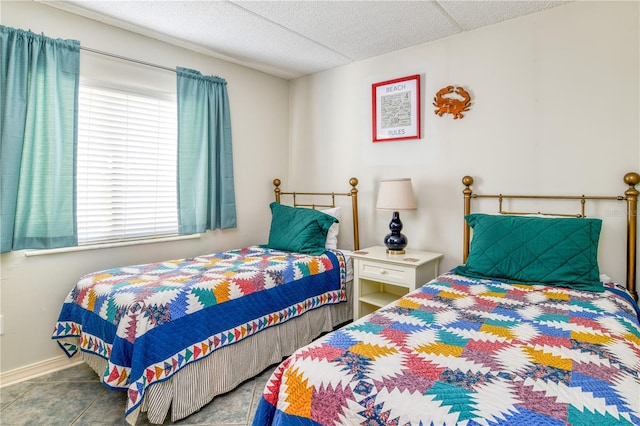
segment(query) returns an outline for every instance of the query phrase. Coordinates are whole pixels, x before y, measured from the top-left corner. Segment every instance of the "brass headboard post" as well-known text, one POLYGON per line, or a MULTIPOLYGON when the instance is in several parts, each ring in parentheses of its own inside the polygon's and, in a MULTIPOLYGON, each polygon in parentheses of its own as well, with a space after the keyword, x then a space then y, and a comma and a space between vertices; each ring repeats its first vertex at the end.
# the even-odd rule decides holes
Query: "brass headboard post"
MULTIPOLYGON (((473 178, 470 176, 464 176, 461 182, 465 185, 465 189, 463 190, 464 198, 464 215, 466 216, 471 213, 470 201, 471 203, 472 190, 470 187, 473 183, 473 178)), ((463 263, 465 263, 468 257, 470 245, 470 228, 468 224, 463 217, 464 224, 463 247, 463 263)))
MULTIPOLYGON (((532 195, 504 195, 474 194, 470 187, 473 183, 473 178, 469 176, 463 177, 462 182, 465 186, 464 193, 464 212, 465 216, 471 213, 471 198, 487 198, 498 199, 500 207, 499 214, 529 214, 533 212, 511 212, 502 210, 502 202, 503 198, 516 199, 579 200, 581 204, 581 214, 545 213, 538 212, 536 214, 575 217, 585 217, 585 200, 605 200, 620 201, 625 200, 627 204, 627 234, 626 287, 635 300, 639 300, 636 285, 637 241, 637 206, 640 193, 635 186, 640 183, 640 173, 630 172, 624 175, 624 182, 629 185, 623 196, 584 196, 532 195)), ((463 264, 467 261, 470 248, 470 228, 465 219, 464 226, 463 264)))
POLYGON ((351 191, 350 191, 352 202, 353 229, 354 237, 354 250, 357 251, 359 250, 359 235, 358 212, 357 196, 358 190, 356 187, 358 183, 358 178, 352 177, 349 182, 352 187, 351 191))
POLYGON ((335 196, 347 196, 351 197, 352 203, 353 226, 354 246, 355 251, 359 250, 359 233, 358 210, 357 198, 358 188, 357 190, 358 178, 352 177, 349 181, 351 188, 350 192, 345 193, 325 192, 284 192, 280 189, 281 181, 277 178, 273 180, 275 199, 276 202, 281 203, 281 195, 290 195, 293 197, 293 201, 292 205, 295 207, 309 207, 313 208, 322 207, 335 207, 335 196), (330 197, 332 203, 326 204, 315 204, 317 203, 307 204, 296 201, 296 195, 309 196, 321 196, 330 197))
POLYGON ((636 263, 637 259, 636 254, 637 228, 637 203, 639 192, 635 187, 640 181, 640 174, 631 172, 624 175, 624 182, 628 184, 629 188, 625 192, 625 198, 627 202, 627 288, 636 301, 638 301, 638 294, 636 288, 636 263))
POLYGON ((278 203, 280 203, 280 198, 281 190, 279 187, 281 183, 280 179, 277 179, 277 178, 273 180, 273 185, 275 186, 274 190, 275 194, 275 201, 278 203))

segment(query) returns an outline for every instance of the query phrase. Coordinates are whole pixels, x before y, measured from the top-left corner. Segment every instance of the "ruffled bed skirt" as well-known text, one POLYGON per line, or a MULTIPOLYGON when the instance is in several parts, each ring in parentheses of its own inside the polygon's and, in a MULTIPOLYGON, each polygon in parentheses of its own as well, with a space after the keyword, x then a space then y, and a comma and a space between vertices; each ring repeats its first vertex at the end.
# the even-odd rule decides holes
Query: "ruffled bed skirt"
MULTIPOLYGON (((231 391, 241 383, 257 375, 271 365, 278 363, 285 357, 290 355, 297 349, 307 344, 324 332, 330 331, 339 325, 352 320, 352 302, 349 296, 349 301, 312 310, 299 317, 269 328, 229 346, 222 347, 199 361, 187 365, 167 380, 150 386, 138 410, 129 414, 126 419, 129 424, 135 425, 140 410, 147 413, 148 420, 155 424, 162 424, 170 411, 173 422, 186 417, 202 408, 218 395, 231 391)), ((97 356, 82 352, 82 358, 101 378, 106 368, 106 360, 97 356)), ((352 295, 352 280, 347 285, 347 294, 352 295)))

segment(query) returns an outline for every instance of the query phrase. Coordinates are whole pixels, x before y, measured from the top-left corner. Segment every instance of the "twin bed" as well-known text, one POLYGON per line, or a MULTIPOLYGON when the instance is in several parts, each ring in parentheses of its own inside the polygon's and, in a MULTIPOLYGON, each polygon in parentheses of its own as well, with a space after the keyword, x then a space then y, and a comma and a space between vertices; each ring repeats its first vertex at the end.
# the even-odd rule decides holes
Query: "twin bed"
POLYGON ((509 215, 502 208, 502 199, 538 197, 473 194, 471 177, 464 177, 465 217, 464 264, 443 274, 400 299, 301 348, 279 365, 266 385, 253 425, 272 425, 640 425, 640 329, 635 282, 635 235, 638 174, 624 176, 629 186, 623 197, 550 197, 578 199, 582 204, 592 198, 628 201, 628 287, 601 282, 596 256, 601 223, 600 219, 509 215), (500 203, 500 215, 472 214, 470 200, 481 197, 497 198, 500 203))
MULTIPOLYGON (((471 177, 463 178, 465 206, 464 263, 382 309, 312 341, 318 335, 350 320, 352 303, 348 251, 336 249, 326 236, 334 222, 305 207, 335 209, 334 195, 347 195, 352 198, 354 249, 358 250, 357 180, 351 179, 352 191, 344 194, 327 193, 333 201, 324 206, 299 204, 293 192, 293 208, 279 204, 281 193, 277 179, 269 244, 191 259, 105 271, 85 276, 68 295, 53 336, 70 355, 79 350, 108 387, 128 391, 127 421, 133 425, 140 410, 147 411, 150 422, 162 423, 170 409, 173 421, 191 414, 215 397, 287 356, 271 375, 255 416, 254 425, 321 425, 568 424, 640 424, 640 335, 635 286, 637 174, 626 174, 626 195, 608 198, 627 201, 627 286, 601 282, 596 256, 601 223, 598 219, 471 214, 471 199, 485 197, 501 200, 515 196, 473 194, 471 177)), ((595 197, 577 197, 581 203, 595 197)))
POLYGON ((170 415, 174 422, 200 409, 216 396, 231 390, 321 334, 351 320, 353 305, 349 302, 352 289, 350 251, 337 249, 337 232, 349 233, 340 223, 352 223, 354 248, 358 249, 357 179, 351 178, 349 192, 282 192, 279 179, 274 180, 275 202, 271 204, 272 218, 268 244, 185 259, 111 269, 86 275, 72 289, 64 302, 53 336, 68 356, 78 353, 97 373, 106 387, 127 392, 126 422, 135 424, 140 411, 146 412, 150 422, 160 424, 170 415), (288 206, 280 202, 282 198, 290 202, 288 206), (348 221, 348 209, 354 217, 348 221), (349 198, 352 203, 338 203, 349 198))

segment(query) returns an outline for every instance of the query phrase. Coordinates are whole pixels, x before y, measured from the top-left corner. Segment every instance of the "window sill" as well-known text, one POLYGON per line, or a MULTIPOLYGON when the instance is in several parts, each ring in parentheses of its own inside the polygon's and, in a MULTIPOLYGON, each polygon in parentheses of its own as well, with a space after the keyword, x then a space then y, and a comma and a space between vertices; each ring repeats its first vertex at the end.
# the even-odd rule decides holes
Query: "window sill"
POLYGON ((151 239, 135 240, 128 241, 97 244, 51 249, 31 250, 25 252, 25 256, 28 257, 52 254, 83 251, 100 249, 151 244, 155 243, 176 241, 194 239, 200 238, 202 234, 192 234, 190 235, 180 235, 165 237, 151 239))

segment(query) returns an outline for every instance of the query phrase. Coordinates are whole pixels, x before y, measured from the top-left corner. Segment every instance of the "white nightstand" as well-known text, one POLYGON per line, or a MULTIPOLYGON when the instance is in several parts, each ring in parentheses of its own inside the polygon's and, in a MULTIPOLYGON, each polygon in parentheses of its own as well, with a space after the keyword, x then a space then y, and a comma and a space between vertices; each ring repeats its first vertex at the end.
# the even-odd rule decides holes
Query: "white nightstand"
POLYGON ((437 277, 440 260, 444 254, 407 249, 405 254, 399 255, 388 255, 384 246, 376 246, 364 249, 352 253, 354 265, 354 320, 374 311, 396 300, 402 296, 437 277))

